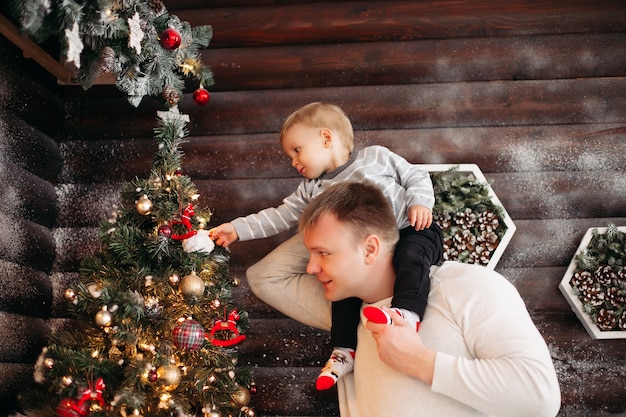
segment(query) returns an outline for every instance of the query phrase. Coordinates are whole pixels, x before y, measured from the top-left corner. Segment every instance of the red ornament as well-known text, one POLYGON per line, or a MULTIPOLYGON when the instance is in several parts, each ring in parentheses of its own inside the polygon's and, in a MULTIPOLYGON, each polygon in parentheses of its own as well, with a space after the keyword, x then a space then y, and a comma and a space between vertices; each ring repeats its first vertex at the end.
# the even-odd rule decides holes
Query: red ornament
POLYGON ((167 238, 171 237, 173 232, 173 230, 171 226, 167 224, 162 224, 158 229, 158 234, 167 238))
POLYGON ((152 369, 154 370, 150 370, 148 376, 148 380, 151 382, 156 382, 158 378, 158 375, 156 369, 152 369))
POLYGON ((205 88, 201 87, 197 89, 196 89, 193 94, 193 100, 199 105, 205 105, 209 102, 210 98, 210 94, 205 88))
POLYGON ((89 410, 87 404, 78 405, 78 400, 72 398, 65 398, 57 405, 56 412, 59 417, 84 417, 89 414, 89 410))
POLYGON ((86 405, 91 401, 96 401, 101 407, 105 407, 105 402, 102 395, 105 388, 106 387, 103 378, 99 378, 93 383, 89 382, 89 387, 83 390, 81 398, 78 402, 78 406, 82 407, 86 405))
POLYGON ((182 240, 187 239, 197 234, 197 231, 192 229, 191 219, 195 214, 195 212, 192 204, 188 204, 184 210, 181 216, 181 220, 177 220, 171 221, 171 225, 177 224, 181 224, 186 228, 187 232, 183 234, 172 234, 172 238, 175 240, 182 240))
POLYGON ((170 27, 170 28, 164 30, 161 34, 160 38, 160 42, 163 47, 168 50, 173 50, 177 49, 180 45, 182 40, 181 34, 174 28, 170 27))
POLYGON ((246 336, 241 334, 237 328, 236 323, 240 318, 237 310, 233 310, 228 314, 228 318, 224 320, 217 320, 214 324, 210 332, 211 343, 216 346, 225 347, 233 346, 241 342, 246 339, 246 336), (225 340, 214 338, 217 332, 226 332, 230 333, 229 339, 225 340))
POLYGON ((174 345, 179 349, 192 350, 196 350, 200 349, 204 341, 205 332, 201 324, 192 319, 187 319, 177 324, 172 331, 174 345))

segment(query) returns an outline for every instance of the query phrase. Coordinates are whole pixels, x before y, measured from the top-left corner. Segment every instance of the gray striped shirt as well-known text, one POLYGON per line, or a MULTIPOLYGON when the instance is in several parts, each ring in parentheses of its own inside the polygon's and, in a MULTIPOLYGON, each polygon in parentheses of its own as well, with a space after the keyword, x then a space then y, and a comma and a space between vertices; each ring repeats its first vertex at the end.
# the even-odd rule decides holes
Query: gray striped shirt
POLYGON ((328 187, 338 182, 349 181, 357 182, 367 181, 379 187, 392 206, 399 229, 409 227, 407 212, 409 206, 421 205, 432 209, 435 200, 433 188, 429 173, 382 146, 370 146, 352 154, 348 162, 335 170, 315 179, 304 179, 299 185, 295 192, 284 199, 281 205, 262 210, 257 213, 238 218, 232 221, 240 241, 250 240, 269 237, 289 229, 297 225, 300 215, 311 201, 328 187))

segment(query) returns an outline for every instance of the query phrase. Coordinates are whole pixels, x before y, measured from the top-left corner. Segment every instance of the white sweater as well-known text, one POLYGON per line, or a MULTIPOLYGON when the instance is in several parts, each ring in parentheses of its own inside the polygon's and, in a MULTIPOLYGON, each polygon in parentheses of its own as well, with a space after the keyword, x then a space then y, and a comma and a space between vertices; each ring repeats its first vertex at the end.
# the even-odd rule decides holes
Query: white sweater
MULTIPOLYGON (((341 417, 487 416, 546 417, 555 416, 560 408, 560 391, 556 374, 546 343, 534 325, 518 292, 507 280, 497 273, 484 267, 447 261, 439 268, 433 267, 428 305, 420 329, 420 334, 425 345, 438 351, 432 387, 392 369, 379 359, 374 339, 363 325, 359 326, 358 341, 354 372, 339 380, 339 397, 341 417)), ((376 305, 389 304, 390 298, 376 305)))
POLYGON ((360 182, 366 180, 381 189, 392 206, 399 229, 409 226, 407 212, 409 206, 420 205, 432 208, 435 200, 430 174, 416 165, 411 164, 400 156, 381 146, 369 146, 354 154, 346 164, 316 179, 304 179, 294 193, 284 199, 282 204, 274 208, 268 208, 247 216, 238 218, 232 221, 240 241, 269 237, 290 229, 297 224, 301 214, 311 201, 332 184, 345 181, 360 182))

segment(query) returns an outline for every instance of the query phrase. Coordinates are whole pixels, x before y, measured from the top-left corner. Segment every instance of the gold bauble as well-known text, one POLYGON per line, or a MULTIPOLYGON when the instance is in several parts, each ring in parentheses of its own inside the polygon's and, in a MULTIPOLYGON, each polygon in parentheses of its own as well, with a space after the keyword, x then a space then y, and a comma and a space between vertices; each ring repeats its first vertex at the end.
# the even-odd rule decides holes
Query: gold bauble
POLYGON ((203 296, 205 288, 205 281, 194 272, 196 271, 192 271, 189 275, 187 275, 181 280, 179 285, 179 289, 185 298, 199 298, 203 296))
POLYGON ((146 194, 143 194, 136 202, 136 209, 139 214, 144 215, 148 215, 152 211, 153 205, 152 203, 146 194))
POLYGON ((237 390, 230 395, 236 407, 242 407, 246 406, 250 403, 251 399, 251 394, 249 390, 243 386, 237 385, 237 390))
POLYGON ((219 410, 215 404, 211 405, 213 406, 203 408, 203 413, 204 417, 222 417, 222 413, 219 410))
POLYGON ((101 327, 107 327, 111 325, 112 321, 112 315, 108 310, 106 306, 104 306, 101 310, 96 313, 95 318, 95 323, 101 327))
POLYGON ((180 370, 176 366, 172 365, 164 365, 157 368, 157 376, 160 383, 163 389, 167 391, 171 391, 177 388, 181 381, 182 377, 180 370))
POLYGON ((73 301, 77 299, 77 297, 76 292, 71 288, 67 288, 64 293, 64 297, 69 301, 73 301))

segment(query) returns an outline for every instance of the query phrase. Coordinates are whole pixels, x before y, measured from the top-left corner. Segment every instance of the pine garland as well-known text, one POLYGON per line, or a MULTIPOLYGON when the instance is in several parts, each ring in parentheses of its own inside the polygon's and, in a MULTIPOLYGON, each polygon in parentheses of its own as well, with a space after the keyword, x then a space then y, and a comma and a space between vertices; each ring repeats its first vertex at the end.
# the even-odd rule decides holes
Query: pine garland
POLYGON ((156 0, 62 0, 58 1, 42 0, 9 0, 8 12, 17 23, 23 33, 39 43, 54 39, 61 47, 61 54, 76 71, 76 81, 85 89, 90 88, 101 74, 115 74, 117 88, 126 94, 129 102, 134 106, 138 106, 144 96, 162 96, 166 86, 177 94, 170 93, 166 101, 169 106, 175 106, 183 93, 186 78, 191 78, 202 88, 214 85, 212 71, 202 63, 200 51, 208 46, 213 34, 211 26, 206 25, 192 28, 190 24, 169 13, 162 3, 156 0), (172 28, 180 34, 180 46, 166 48, 162 42, 163 32, 172 28))

